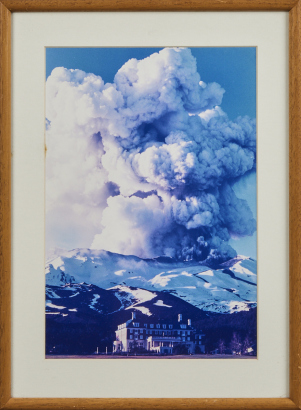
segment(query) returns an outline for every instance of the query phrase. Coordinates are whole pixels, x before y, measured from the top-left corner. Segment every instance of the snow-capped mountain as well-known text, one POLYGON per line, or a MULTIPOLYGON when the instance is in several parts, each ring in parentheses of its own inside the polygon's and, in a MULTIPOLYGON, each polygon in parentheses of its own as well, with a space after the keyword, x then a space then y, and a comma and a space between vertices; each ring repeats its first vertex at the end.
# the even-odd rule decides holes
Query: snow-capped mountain
POLYGON ((170 258, 141 259, 135 256, 120 255, 104 251, 85 249, 77 249, 70 251, 60 252, 59 256, 55 256, 46 264, 46 283, 47 287, 46 302, 46 308, 49 314, 61 311, 53 306, 56 294, 60 302, 56 305, 72 309, 70 304, 61 302, 62 297, 65 302, 73 298, 75 303, 77 295, 87 293, 85 305, 92 309, 100 309, 103 313, 104 305, 103 300, 105 294, 108 298, 107 303, 112 305, 105 312, 120 310, 136 309, 148 316, 152 315, 152 311, 162 308, 166 311, 173 305, 166 300, 167 295, 175 297, 174 301, 183 301, 201 310, 222 313, 230 313, 247 310, 256 306, 257 298, 257 262, 249 257, 239 256, 218 266, 214 270, 195 261, 183 262, 176 261, 170 258), (93 290, 93 286, 100 290, 93 290))
POLYGON ((69 284, 61 286, 46 285, 46 317, 57 321, 66 321, 69 323, 76 323, 85 320, 98 322, 103 320, 104 317, 117 326, 124 316, 127 320, 130 317, 133 310, 137 311, 145 315, 160 318, 172 319, 180 312, 187 315, 191 318, 207 317, 206 313, 168 292, 153 292, 140 289, 122 286, 106 290, 93 285, 83 283, 78 284, 69 284))
POLYGON ((121 304, 118 298, 111 292, 109 292, 94 285, 83 283, 78 284, 68 284, 61 286, 46 286, 46 315, 56 315, 60 314, 64 317, 71 315, 76 312, 79 312, 88 314, 92 311, 105 315, 113 313, 121 309, 121 304))

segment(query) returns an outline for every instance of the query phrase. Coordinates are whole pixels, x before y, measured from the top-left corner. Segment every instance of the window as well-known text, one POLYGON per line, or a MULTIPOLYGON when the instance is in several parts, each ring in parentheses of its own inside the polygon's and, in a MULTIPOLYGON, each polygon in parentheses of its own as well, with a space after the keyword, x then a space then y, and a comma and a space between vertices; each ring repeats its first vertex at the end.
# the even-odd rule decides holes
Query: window
POLYGON ((179 326, 183 329, 186 329, 186 325, 182 324, 179 326))
POLYGON ((130 339, 133 339, 133 335, 130 335, 130 339))
POLYGON ((156 324, 156 328, 160 329, 158 328, 160 328, 160 324, 156 324))
POLYGON ((131 333, 133 333, 133 329, 131 327, 130 332, 131 333))
POLYGON ((182 341, 185 341, 185 337, 182 337, 182 341))
POLYGON ((185 331, 182 331, 182 335, 185 336, 185 331))
POLYGON ((162 335, 162 331, 159 331, 159 334, 162 335))
POLYGON ((140 333, 143 333, 143 329, 140 329, 140 333))
POLYGON ((138 334, 138 330, 134 330, 136 331, 133 333, 138 334))
POLYGON ((178 331, 178 335, 182 334, 181 333, 179 329, 178 331))
POLYGON ((140 339, 143 339, 143 335, 140 335, 140 339))
POLYGON ((166 325, 164 324, 162 325, 163 329, 166 329, 166 325))
POLYGON ((190 331, 187 331, 187 334, 190 335, 190 331))
POLYGON ((155 334, 158 335, 158 331, 156 329, 155 334))
POLYGON ((187 337, 187 340, 190 341, 190 337, 187 337))
POLYGON ((134 328, 135 327, 139 327, 139 323, 133 323, 134 328))
POLYGON ((154 324, 150 324, 150 328, 154 328, 154 324))
POLYGON ((138 340, 138 336, 136 334, 135 336, 135 340, 138 340))
POLYGON ((172 329, 173 327, 173 325, 169 325, 169 329, 172 329))

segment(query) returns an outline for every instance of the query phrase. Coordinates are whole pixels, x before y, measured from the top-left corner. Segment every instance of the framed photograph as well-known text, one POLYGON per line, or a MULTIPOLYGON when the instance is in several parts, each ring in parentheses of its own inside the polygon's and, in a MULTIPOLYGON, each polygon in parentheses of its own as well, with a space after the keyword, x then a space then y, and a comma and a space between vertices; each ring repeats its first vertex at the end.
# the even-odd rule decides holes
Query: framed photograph
POLYGON ((46 48, 46 284, 46 358, 150 358, 154 359, 201 358, 257 358, 257 276, 256 215, 256 75, 256 47, 190 48, 186 47, 144 48, 64 48, 46 48), (216 82, 208 82, 213 68, 228 90, 228 98, 223 99, 224 89, 216 82), (82 70, 83 64, 95 65, 89 74, 82 70))
POLYGON ((147 5, 109 4, 46 5, 33 2, 28 7, 13 1, 1 4, 2 45, 1 186, 2 209, 1 238, 1 408, 123 408, 209 408, 299 408, 299 304, 298 200, 299 60, 298 23, 299 3, 251 4, 201 4, 179 5, 177 13, 170 4, 159 14, 160 5, 149 5, 147 13, 124 13, 128 11, 142 11, 147 5), (22 13, 26 11, 63 11, 68 13, 22 13), (91 11, 95 13, 69 13, 73 11, 91 11), (288 183, 290 205, 288 222, 288 183), (288 231, 290 264, 288 270, 288 231), (288 157, 291 166, 288 182, 288 157))

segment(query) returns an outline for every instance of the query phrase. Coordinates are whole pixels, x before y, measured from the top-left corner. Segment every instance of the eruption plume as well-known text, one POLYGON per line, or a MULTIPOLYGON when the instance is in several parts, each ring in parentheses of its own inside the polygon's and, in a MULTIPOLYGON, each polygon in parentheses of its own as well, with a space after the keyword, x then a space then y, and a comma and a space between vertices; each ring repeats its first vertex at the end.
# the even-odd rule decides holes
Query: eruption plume
POLYGON ((116 74, 113 83, 104 83, 101 77, 78 70, 68 70, 62 67, 54 69, 46 84, 47 149, 47 206, 49 215, 65 215, 77 224, 89 225, 94 237, 91 247, 124 254, 133 254, 143 258, 150 258, 164 255, 184 260, 203 260, 209 263, 219 263, 237 255, 228 242, 231 236, 252 235, 257 227, 247 201, 237 198, 232 187, 233 183, 256 168, 256 120, 241 116, 232 122, 220 108, 224 91, 218 83, 205 84, 197 71, 196 61, 188 48, 167 48, 140 61, 133 59, 124 64, 116 74))

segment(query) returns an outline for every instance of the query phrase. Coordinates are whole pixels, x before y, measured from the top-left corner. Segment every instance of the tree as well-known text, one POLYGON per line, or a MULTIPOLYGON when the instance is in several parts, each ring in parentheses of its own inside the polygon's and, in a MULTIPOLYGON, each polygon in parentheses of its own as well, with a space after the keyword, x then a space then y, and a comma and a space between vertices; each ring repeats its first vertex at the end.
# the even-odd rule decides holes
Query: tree
POLYGON ((176 355, 188 355, 188 349, 186 345, 184 344, 177 344, 173 349, 173 353, 176 355))
POLYGON ((202 353, 201 349, 199 345, 196 345, 195 348, 195 354, 201 354, 202 353))
POLYGON ((138 342, 139 341, 135 340, 131 343, 129 351, 130 350, 131 353, 145 353, 146 351, 146 350, 143 346, 139 346, 138 342))
POLYGON ((251 342, 248 335, 247 335, 242 344, 242 354, 248 354, 249 352, 250 347, 251 349, 251 342))
POLYGON ((138 343, 137 340, 134 339, 133 342, 131 342, 129 346, 129 350, 130 352, 134 352, 136 351, 138 347, 138 343))
POLYGON ((240 355, 241 354, 242 344, 240 338, 238 334, 234 332, 233 335, 232 339, 230 343, 230 348, 232 352, 232 354, 240 355))
POLYGON ((219 351, 220 354, 224 354, 226 346, 225 347, 225 343, 223 339, 220 339, 218 343, 218 347, 219 351))

